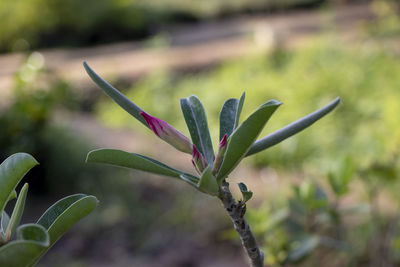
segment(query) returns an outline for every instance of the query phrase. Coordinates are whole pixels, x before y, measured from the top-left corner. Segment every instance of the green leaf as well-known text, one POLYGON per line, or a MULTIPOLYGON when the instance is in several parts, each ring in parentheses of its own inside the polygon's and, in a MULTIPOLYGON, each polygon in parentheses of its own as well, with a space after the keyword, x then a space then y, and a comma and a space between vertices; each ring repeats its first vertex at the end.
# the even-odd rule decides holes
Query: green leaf
POLYGON ((49 235, 50 245, 44 250, 42 252, 39 257, 36 258, 35 262, 37 262, 54 244, 66 231, 74 225, 80 220, 94 210, 98 203, 97 197, 92 196, 88 196, 84 194, 77 194, 68 196, 58 201, 49 208, 40 218, 37 223, 42 226, 46 229, 49 235))
POLYGON ((25 224, 18 227, 17 232, 17 240, 34 241, 40 243, 44 246, 46 246, 46 247, 50 245, 50 240, 49 235, 46 229, 42 226, 38 224, 34 224, 30 223, 32 224, 25 224))
POLYGON ((192 175, 186 174, 180 174, 180 178, 184 181, 188 183, 197 189, 198 189, 198 182, 199 180, 196 176, 197 180, 194 180, 192 175))
POLYGON ((16 190, 13 190, 9 196, 7 202, 7 203, 12 200, 16 198, 17 198, 17 194, 16 190))
POLYGON ((88 196, 84 194, 76 194, 64 198, 58 201, 49 208, 40 218, 37 223, 41 225, 46 228, 50 236, 50 245, 52 245, 71 227, 81 219, 87 215, 94 210, 97 205, 98 201, 95 196, 88 196))
POLYGON ((10 218, 8 214, 3 210, 1 218, 1 232, 3 235, 4 236, 6 232, 6 230, 8 226, 10 218))
POLYGON ((25 183, 21 190, 16 203, 9 222, 6 232, 5 239, 8 240, 10 239, 12 235, 15 231, 21 220, 22 215, 24 210, 26 197, 27 197, 28 188, 28 184, 26 183, 25 183))
POLYGON ((240 98, 236 114, 235 123, 235 124, 234 128, 236 129, 239 124, 239 121, 242 109, 244 104, 245 96, 245 92, 243 92, 240 98))
POLYGON ((26 153, 16 153, 7 158, 0 166, 0 212, 2 212, 10 196, 17 185, 28 171, 38 163, 32 156, 26 153))
POLYGON ((18 239, 14 241, 8 243, 0 248, 0 266, 5 267, 31 267, 46 250, 49 245, 49 237, 47 231, 42 226, 34 224, 20 226, 17 230, 18 239))
POLYGON ((242 123, 236 129, 229 138, 227 148, 224 159, 218 173, 217 178, 219 183, 235 168, 246 154, 262 130, 269 119, 275 111, 281 104, 279 101, 274 100, 270 100, 261 106, 242 123))
POLYGON ((243 183, 238 183, 239 188, 242 194, 243 200, 244 204, 245 203, 249 200, 250 200, 253 195, 253 192, 252 191, 248 191, 247 186, 243 183))
POLYGON ((264 150, 275 145, 307 128, 333 110, 340 102, 340 96, 322 108, 317 110, 298 120, 258 140, 254 143, 249 151, 246 156, 249 156, 264 150))
POLYGON ((86 162, 92 162, 109 164, 117 166, 129 168, 148 172, 156 174, 163 175, 171 177, 180 178, 182 174, 189 178, 192 182, 197 183, 199 179, 193 175, 187 174, 178 170, 172 168, 160 162, 145 156, 139 154, 131 153, 119 150, 111 149, 97 149, 99 150, 94 150, 88 153, 87 157, 86 162))
POLYGON ((216 178, 212 173, 212 167, 210 166, 208 166, 203 172, 198 185, 198 189, 203 192, 213 196, 218 196, 219 192, 219 187, 216 178))
POLYGON ((182 111, 187 125, 193 142, 196 147, 202 154, 206 159, 209 164, 212 164, 214 160, 214 153, 205 111, 200 101, 196 96, 192 95, 192 96, 180 100, 181 106, 182 111))
POLYGON ((121 107, 130 114, 138 120, 144 125, 149 128, 148 124, 140 114, 143 110, 131 101, 116 89, 103 79, 91 69, 87 63, 83 61, 83 65, 86 71, 89 76, 97 85, 101 89, 121 107))
POLYGON ((220 135, 219 140, 222 140, 223 137, 226 133, 228 138, 234 130, 235 128, 235 122, 239 100, 237 99, 231 98, 226 101, 223 106, 221 110, 219 115, 220 125, 220 135))
POLYGON ((221 110, 219 115, 220 125, 220 136, 219 140, 221 140, 226 133, 228 138, 229 137, 237 126, 238 124, 245 97, 244 91, 240 99, 240 100, 232 98, 227 100, 224 104, 221 110))

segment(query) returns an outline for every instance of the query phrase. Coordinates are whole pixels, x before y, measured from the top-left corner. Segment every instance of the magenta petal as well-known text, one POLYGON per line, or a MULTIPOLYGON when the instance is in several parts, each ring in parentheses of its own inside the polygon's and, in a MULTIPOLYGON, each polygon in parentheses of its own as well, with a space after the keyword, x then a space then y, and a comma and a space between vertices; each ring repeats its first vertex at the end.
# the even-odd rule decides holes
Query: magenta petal
POLYGON ((143 117, 150 128, 157 136, 176 148, 181 151, 187 153, 192 153, 192 145, 189 139, 173 127, 166 122, 162 120, 152 116, 141 110, 140 115, 143 117))
POLYGON ((222 148, 226 146, 227 144, 227 134, 225 134, 221 140, 219 144, 219 147, 222 148))

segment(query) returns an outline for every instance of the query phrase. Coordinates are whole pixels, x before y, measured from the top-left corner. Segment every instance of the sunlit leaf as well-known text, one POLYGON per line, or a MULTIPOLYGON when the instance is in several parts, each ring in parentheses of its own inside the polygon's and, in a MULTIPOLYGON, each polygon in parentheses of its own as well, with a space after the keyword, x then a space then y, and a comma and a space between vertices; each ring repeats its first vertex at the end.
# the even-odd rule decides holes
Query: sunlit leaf
POLYGON ((256 141, 248 152, 246 157, 264 150, 275 145, 301 131, 310 126, 333 110, 340 102, 340 98, 338 97, 327 105, 320 109, 319 109, 312 113, 272 133, 256 141))
POLYGON ((270 100, 261 106, 235 129, 228 141, 227 150, 223 161, 218 173, 217 178, 220 183, 234 168, 235 168, 246 154, 262 130, 269 119, 275 111, 281 104, 279 101, 274 100, 270 100))
POLYGON ((243 92, 239 100, 238 106, 236 114, 235 123, 234 128, 236 129, 239 124, 240 117, 242 109, 244 104, 245 98, 245 92, 243 92))
POLYGON ((102 163, 144 171, 151 173, 177 178, 181 178, 182 173, 191 180, 196 183, 197 183, 199 179, 193 175, 187 174, 183 172, 170 167, 160 162, 145 156, 139 154, 131 153, 119 150, 111 149, 97 149, 99 150, 94 150, 88 153, 86 161, 89 162, 102 163))
POLYGON ((206 159, 208 163, 212 163, 214 160, 214 153, 211 139, 209 131, 208 124, 205 111, 200 101, 196 96, 192 95, 192 96, 180 100, 181 106, 182 111, 187 125, 193 142, 196 147, 202 154, 206 159))
POLYGON ((220 136, 219 140, 221 140, 226 133, 228 138, 229 137, 237 126, 239 121, 240 116, 244 101, 245 97, 244 91, 240 99, 240 100, 232 98, 228 99, 224 104, 221 110, 219 115, 220 127, 220 136))
POLYGON ((101 89, 121 107, 130 114, 147 127, 149 127, 145 120, 139 113, 143 110, 131 101, 116 89, 103 79, 91 69, 87 63, 83 61, 83 65, 90 78, 97 84, 97 86, 101 89))

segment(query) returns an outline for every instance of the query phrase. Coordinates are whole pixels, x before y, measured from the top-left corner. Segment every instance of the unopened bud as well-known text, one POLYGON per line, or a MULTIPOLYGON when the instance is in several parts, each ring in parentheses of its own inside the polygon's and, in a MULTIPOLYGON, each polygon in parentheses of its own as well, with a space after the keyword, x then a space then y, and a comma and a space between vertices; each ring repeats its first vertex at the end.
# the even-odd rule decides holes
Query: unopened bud
POLYGON ((221 140, 219 144, 218 151, 215 158, 213 169, 213 174, 215 175, 218 171, 222 162, 223 158, 227 148, 227 134, 225 134, 221 140))
POLYGON ((205 159, 195 146, 196 145, 192 145, 192 162, 196 169, 199 173, 202 173, 203 171, 207 166, 208 165, 206 160, 205 159))
POLYGON ((149 126, 157 136, 171 145, 180 151, 187 153, 192 153, 192 143, 188 138, 166 122, 162 120, 152 116, 142 111, 140 114, 145 120, 149 126))

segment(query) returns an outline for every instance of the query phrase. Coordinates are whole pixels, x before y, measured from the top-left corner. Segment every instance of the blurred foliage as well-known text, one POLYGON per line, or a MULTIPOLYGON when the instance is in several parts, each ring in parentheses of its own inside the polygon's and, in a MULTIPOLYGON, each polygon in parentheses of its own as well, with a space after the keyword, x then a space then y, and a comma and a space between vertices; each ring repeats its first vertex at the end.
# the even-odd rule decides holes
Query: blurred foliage
MULTIPOLYGON (((100 208, 71 231, 76 233, 64 239, 59 251, 56 246, 40 266, 54 266, 58 264, 68 266, 72 262, 86 262, 88 258, 101 258, 111 263, 118 262, 122 254, 131 255, 137 253, 151 253, 155 250, 163 249, 171 242, 178 242, 182 238, 174 233, 178 227, 180 234, 189 232, 196 237, 205 232, 215 232, 222 224, 209 222, 208 217, 218 218, 224 216, 217 211, 219 207, 205 209, 210 199, 201 198, 200 194, 195 194, 185 185, 145 175, 141 172, 131 172, 121 169, 85 163, 86 154, 93 148, 93 140, 89 140, 70 129, 61 120, 71 119, 67 114, 73 114, 79 110, 82 103, 68 84, 46 69, 42 55, 36 51, 28 56, 15 77, 12 99, 0 109, 0 124, 3 128, 0 132, 0 162, 10 154, 24 150, 35 156, 41 163, 29 172, 23 180, 29 183, 33 197, 29 208, 36 211, 45 209, 49 202, 71 192, 83 192, 96 195, 100 201, 100 208), (183 194, 175 194, 179 190, 183 194), (166 231, 172 234, 166 236, 166 231)), ((213 237, 199 237, 205 239, 213 237)))
POLYGON ((87 1, 71 0, 67 1, 57 0, 37 0, 33 1, 27 0, 5 0, 0 2, 0 35, 2 36, 0 40, 0 51, 21 50, 26 50, 31 46, 35 47, 38 45, 46 46, 63 45, 79 45, 91 43, 133 38, 141 36, 151 28, 151 21, 154 14, 150 14, 144 9, 135 4, 135 1, 129 0, 91 0, 87 1))
POLYGON ((85 1, 75 0, 64 1, 60 0, 1 0, 0 5, 0 52, 25 50, 36 47, 83 45, 139 38, 148 35, 168 23, 175 23, 200 20, 237 12, 264 11, 273 8, 285 8, 305 4, 310 4, 322 2, 322 0, 254 0, 248 1, 242 0, 194 1, 172 0, 165 1, 153 0, 89 0, 85 1))
POLYGON ((390 37, 395 36, 400 34, 400 3, 395 0, 374 0, 371 5, 371 9, 375 16, 376 16, 375 20, 367 24, 367 31, 370 35, 381 37, 390 37))
MULTIPOLYGON (((272 266, 300 265, 301 266, 362 266, 369 264, 373 266, 397 266, 400 262, 398 245, 400 221, 400 200, 397 194, 400 184, 400 180, 385 175, 378 178, 390 178, 390 188, 380 185, 376 187, 376 183, 379 179, 372 181, 365 178, 365 171, 355 171, 353 159, 345 158, 327 175, 327 182, 320 180, 317 184, 316 179, 307 178, 292 186, 292 194, 278 197, 265 203, 260 209, 250 212, 249 221, 255 225, 254 230, 263 242, 267 261, 272 266), (378 198, 387 197, 392 207, 386 207, 378 203, 378 198), (379 192, 371 190, 371 188, 379 188, 379 192), (348 190, 353 185, 353 191, 348 190), (352 200, 349 201, 350 191, 352 200), (393 195, 387 194, 392 191, 393 195)), ((392 162, 392 168, 396 169, 397 175, 400 171, 399 157, 396 162, 392 162)), ((372 168, 367 173, 373 173, 372 168)))
POLYGON ((67 83, 55 78, 44 69, 42 55, 36 52, 30 55, 25 63, 21 67, 15 78, 15 85, 11 103, 0 111, 0 122, 2 129, 0 136, 0 158, 4 158, 10 154, 24 150, 33 155, 43 164, 32 171, 30 183, 33 191, 42 190, 47 193, 54 190, 66 190, 74 188, 74 182, 70 179, 77 176, 86 177, 87 175, 83 168, 84 151, 77 149, 83 145, 81 140, 74 142, 72 137, 64 129, 52 126, 52 118, 56 109, 62 107, 73 110, 76 102, 67 83))
MULTIPOLYGON (((396 116, 400 113, 400 106, 397 101, 400 97, 400 91, 398 87, 400 83, 400 64, 398 58, 371 43, 364 43, 354 47, 340 47, 333 45, 336 41, 328 38, 319 41, 315 40, 309 47, 291 52, 279 51, 279 55, 273 54, 259 55, 225 63, 215 69, 201 74, 177 76, 166 73, 154 74, 138 82, 127 92, 127 96, 144 109, 150 111, 154 116, 164 119, 185 132, 185 127, 181 122, 179 104, 174 100, 193 94, 197 95, 207 106, 210 128, 215 139, 218 128, 217 120, 221 102, 226 95, 239 96, 244 89, 247 94, 242 118, 262 103, 258 99, 275 98, 284 102, 266 127, 265 134, 281 127, 322 106, 337 96, 341 96, 343 103, 337 111, 317 123, 319 127, 313 127, 256 156, 253 163, 260 166, 270 163, 273 167, 302 168, 311 171, 315 169, 326 172, 335 161, 348 155, 353 158, 357 158, 357 164, 361 167, 367 167, 374 163, 377 155, 382 159, 394 152, 400 143, 400 127, 396 116)), ((114 125, 135 125, 132 119, 112 103, 108 101, 100 104, 98 110, 101 117, 107 122, 114 125)))

